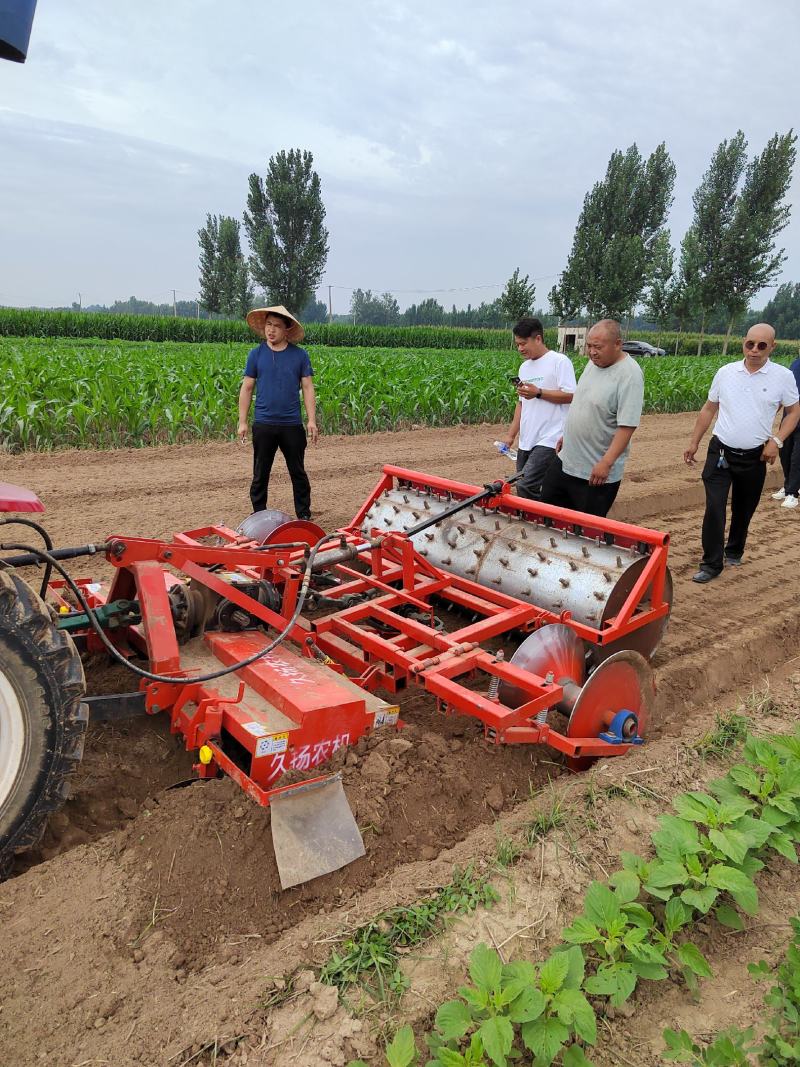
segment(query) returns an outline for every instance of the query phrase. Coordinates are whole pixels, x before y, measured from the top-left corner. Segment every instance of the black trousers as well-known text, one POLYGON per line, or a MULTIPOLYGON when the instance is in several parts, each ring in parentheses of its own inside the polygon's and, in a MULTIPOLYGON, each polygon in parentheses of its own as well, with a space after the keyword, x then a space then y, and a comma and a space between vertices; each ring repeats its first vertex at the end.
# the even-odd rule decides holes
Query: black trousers
POLYGON ((527 450, 519 449, 517 454, 516 467, 517 473, 522 472, 522 477, 518 479, 513 490, 514 494, 523 498, 540 500, 543 480, 549 466, 556 454, 554 448, 542 445, 536 445, 533 449, 527 450))
POLYGON ((588 481, 564 473, 560 457, 555 455, 544 477, 541 499, 543 503, 566 508, 592 515, 605 517, 610 509, 618 493, 621 484, 619 481, 596 486, 590 485, 588 481))
POLYGON ((304 467, 304 457, 307 440, 305 429, 302 424, 284 425, 254 422, 252 428, 253 450, 254 454, 253 477, 250 489, 250 498, 254 511, 264 510, 267 505, 269 478, 276 453, 279 448, 284 457, 292 483, 295 512, 298 518, 310 518, 310 483, 304 467))
POLYGON ((740 559, 744 551, 750 522, 759 502, 766 476, 766 463, 761 461, 762 446, 747 450, 734 450, 720 442, 716 436, 711 437, 702 476, 706 497, 706 506, 702 529, 703 558, 700 568, 717 574, 723 569, 724 557, 740 559), (732 498, 730 527, 725 541, 726 511, 729 492, 732 498))
POLYGON ((785 439, 779 454, 784 474, 784 488, 787 495, 798 495, 800 491, 800 431, 796 430, 785 439))

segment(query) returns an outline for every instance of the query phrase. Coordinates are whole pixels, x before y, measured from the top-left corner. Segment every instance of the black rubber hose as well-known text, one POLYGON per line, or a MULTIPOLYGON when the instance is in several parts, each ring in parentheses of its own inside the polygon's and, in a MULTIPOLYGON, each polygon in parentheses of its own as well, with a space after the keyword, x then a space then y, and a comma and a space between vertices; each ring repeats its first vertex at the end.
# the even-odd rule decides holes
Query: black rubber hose
MULTIPOLYGON (((46 551, 21 544, 0 545, 0 548, 30 552, 50 564, 52 568, 60 573, 75 596, 86 614, 93 629, 113 658, 138 676, 152 681, 175 684, 185 680, 173 676, 156 674, 139 667, 132 663, 122 655, 108 638, 96 618, 94 610, 89 606, 80 588, 56 559, 46 551)), ((211 681, 230 674, 263 658, 286 639, 300 614, 306 598, 312 575, 309 565, 298 595, 295 611, 282 632, 269 644, 263 649, 244 660, 214 672, 185 679, 186 683, 198 684, 211 681)), ((328 534, 317 542, 311 550, 308 562, 312 562, 320 548, 330 540, 339 539, 340 534, 328 534)))
MULTIPOLYGON (((5 518, 0 521, 0 525, 13 524, 23 525, 34 529, 42 538, 48 552, 52 551, 53 545, 51 538, 44 527, 32 520, 20 518, 5 518)), ((39 594, 41 599, 44 600, 52 572, 52 564, 47 562, 39 594)))

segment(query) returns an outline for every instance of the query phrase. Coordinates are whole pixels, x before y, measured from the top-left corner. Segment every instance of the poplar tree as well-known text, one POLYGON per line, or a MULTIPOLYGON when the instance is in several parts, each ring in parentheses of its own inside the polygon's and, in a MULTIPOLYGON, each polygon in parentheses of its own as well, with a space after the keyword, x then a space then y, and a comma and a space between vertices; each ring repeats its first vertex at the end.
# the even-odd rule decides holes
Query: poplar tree
POLYGON ((241 249, 239 220, 228 216, 213 216, 209 214, 205 226, 198 231, 200 250, 199 272, 200 298, 201 306, 213 313, 220 313, 232 318, 244 316, 252 305, 253 294, 246 261, 241 249))
POLYGON ((200 305, 210 313, 220 313, 220 284, 218 264, 218 245, 219 229, 217 217, 208 214, 205 226, 198 230, 198 237, 200 249, 199 270, 199 297, 200 305))
POLYGON ((733 323, 743 317, 750 301, 758 292, 776 278, 786 258, 784 248, 776 249, 776 237, 788 225, 792 207, 786 200, 791 184, 796 155, 796 137, 791 129, 784 135, 774 134, 763 151, 752 160, 748 166, 726 238, 725 257, 727 288, 723 303, 730 317, 723 354, 727 352, 728 341, 733 323))
POLYGON ((668 300, 672 313, 678 322, 678 332, 675 343, 675 354, 677 354, 681 334, 685 323, 694 321, 700 309, 700 259, 696 233, 690 228, 684 236, 681 246, 681 252, 678 273, 668 295, 668 300))
POLYGON ((294 149, 279 152, 270 158, 265 179, 251 173, 244 221, 250 247, 250 271, 255 282, 264 289, 271 304, 282 304, 296 315, 304 308, 317 288, 325 267, 328 251, 328 232, 324 225, 325 209, 322 201, 320 179, 312 167, 313 157, 310 152, 294 149))
POLYGON ((222 313, 230 317, 244 317, 253 304, 253 292, 246 260, 241 249, 239 220, 232 217, 222 216, 219 221, 218 241, 220 288, 220 303, 222 313))
POLYGON ((644 307, 645 318, 659 326, 659 331, 666 327, 673 314, 673 307, 676 290, 674 274, 674 253, 671 245, 669 232, 664 230, 658 236, 653 245, 652 254, 650 283, 644 307))
POLYGON ((672 203, 676 169, 662 142, 645 161, 634 143, 626 152, 615 151, 610 158, 605 177, 587 193, 577 225, 567 266, 550 295, 551 306, 561 318, 573 318, 584 310, 591 318, 620 317, 633 311, 651 280, 653 251, 672 203))
POLYGON ((535 294, 535 284, 530 283, 528 274, 520 278, 520 268, 516 268, 508 281, 500 298, 500 305, 506 319, 512 324, 521 318, 533 314, 535 294))
POLYGON ((732 139, 721 142, 715 151, 709 167, 693 196, 694 216, 691 228, 696 243, 699 303, 702 316, 698 355, 701 351, 707 318, 719 307, 726 308, 729 325, 722 354, 726 354, 733 323, 744 316, 749 300, 762 288, 775 278, 785 260, 784 250, 775 248, 776 238, 788 223, 791 209, 786 201, 796 157, 796 138, 792 130, 783 135, 775 134, 762 152, 747 164, 747 142, 741 129, 732 139))
POLYGON ((701 312, 701 326, 697 354, 701 353, 707 318, 726 299, 729 286, 728 268, 726 260, 729 244, 729 230, 736 211, 737 189, 745 168, 747 143, 740 129, 733 138, 721 142, 713 154, 710 164, 693 196, 694 217, 691 227, 697 277, 697 291, 699 308, 701 312))

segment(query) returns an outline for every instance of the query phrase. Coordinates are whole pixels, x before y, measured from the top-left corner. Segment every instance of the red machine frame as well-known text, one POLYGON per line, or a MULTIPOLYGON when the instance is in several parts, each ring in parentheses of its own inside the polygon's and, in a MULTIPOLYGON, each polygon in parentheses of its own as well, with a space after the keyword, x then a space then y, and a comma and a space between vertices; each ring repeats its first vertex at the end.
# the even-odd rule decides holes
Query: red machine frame
MULTIPOLYGON (((182 662, 168 593, 178 571, 282 632, 297 605, 309 544, 267 545, 245 542, 227 526, 210 526, 184 532, 167 541, 113 536, 107 540, 107 558, 117 570, 108 593, 84 581, 82 587, 92 607, 121 599, 139 601, 143 621, 114 634, 118 649, 146 654, 151 672, 174 676, 175 682, 142 682, 148 713, 170 712, 173 731, 185 736, 187 749, 203 748, 206 760, 197 765, 199 776, 210 777, 223 770, 261 805, 298 783, 275 785, 284 770, 310 771, 375 727, 375 717, 339 678, 347 670, 350 681, 366 692, 381 688, 393 694, 408 684, 425 686, 443 710, 477 718, 494 744, 547 744, 573 759, 623 754, 631 746, 593 737, 571 737, 534 718, 563 698, 562 686, 507 663, 480 643, 514 631, 529 632, 550 621, 569 624, 580 637, 601 647, 669 614, 665 593, 669 535, 517 498, 507 483, 480 506, 554 528, 580 527, 582 534, 626 546, 635 545, 650 557, 617 615, 598 629, 572 620, 568 611, 559 615, 438 568, 417 553, 409 536, 372 529, 366 538, 362 527, 372 502, 395 485, 434 492, 451 504, 482 492, 479 487, 385 465, 382 477, 351 523, 339 531, 338 552, 349 550, 353 558, 332 565, 340 584, 325 592, 331 600, 371 591, 373 598, 309 622, 301 617, 290 626, 288 639, 301 655, 283 646, 238 675, 275 706, 293 725, 280 733, 253 734, 253 711, 243 702, 244 684, 236 697, 225 697, 213 682, 196 683, 182 662), (283 593, 280 612, 260 604, 213 572, 221 567, 251 579, 267 578, 283 593), (513 709, 463 684, 481 673, 522 690, 528 699, 513 709), (435 594, 481 618, 447 634, 435 628, 431 599, 435 594), (247 758, 234 761, 220 742, 226 733, 247 758), (299 671, 300 686, 285 685, 286 674, 299 671), (414 609, 415 619, 397 613, 402 607, 414 609)), ((234 664, 264 647, 265 633, 252 629, 239 634, 207 633, 206 644, 222 664, 234 664)), ((101 648, 98 637, 87 630, 89 648, 101 648)), ((63 583, 51 584, 58 599, 63 583)))
MULTIPOLYGON (((113 632, 119 650, 146 654, 151 672, 174 677, 174 682, 142 682, 147 712, 169 712, 172 730, 184 736, 187 749, 202 749, 198 773, 205 778, 224 770, 260 805, 299 783, 276 785, 284 770, 307 773, 376 727, 376 716, 353 690, 397 692, 409 684, 421 685, 436 697, 440 709, 477 718, 493 743, 546 743, 571 758, 623 755, 631 745, 590 737, 570 737, 535 717, 561 700, 563 687, 508 663, 480 644, 513 631, 529 632, 549 622, 567 623, 582 639, 601 647, 669 614, 665 593, 668 534, 517 498, 507 483, 480 506, 559 529, 580 527, 582 534, 637 548, 649 558, 617 615, 597 629, 442 570, 421 557, 407 534, 361 530, 370 506, 386 490, 399 486, 434 492, 451 505, 480 493, 482 488, 387 465, 373 492, 329 552, 352 556, 329 566, 340 582, 325 594, 334 600, 371 591, 372 598, 309 621, 300 616, 289 630, 288 641, 266 657, 238 672, 238 679, 269 700, 292 725, 286 731, 253 733, 253 712, 243 699, 246 685, 240 683, 237 696, 224 696, 214 682, 195 683, 192 670, 183 666, 168 594, 175 570, 235 604, 276 631, 284 630, 295 609, 310 545, 300 542, 260 546, 224 526, 210 526, 175 535, 171 542, 114 535, 106 541, 106 558, 117 570, 108 592, 82 581, 91 607, 122 599, 139 601, 142 623, 113 632), (252 580, 269 579, 282 593, 279 613, 259 603, 215 573, 220 567, 252 580), (513 685, 528 698, 513 709, 465 684, 479 673, 513 685), (480 618, 446 634, 434 627, 433 595, 480 618), (241 757, 235 761, 221 743, 224 734, 233 740, 241 757), (397 613, 398 608, 411 609, 416 618, 397 613), (285 684, 295 674, 302 684, 285 684)), ((237 633, 207 633, 205 639, 217 661, 230 666, 265 647, 265 632, 255 629, 237 633)), ((86 631, 87 647, 101 648, 97 635, 86 631)), ((57 598, 64 583, 51 583, 57 598)))

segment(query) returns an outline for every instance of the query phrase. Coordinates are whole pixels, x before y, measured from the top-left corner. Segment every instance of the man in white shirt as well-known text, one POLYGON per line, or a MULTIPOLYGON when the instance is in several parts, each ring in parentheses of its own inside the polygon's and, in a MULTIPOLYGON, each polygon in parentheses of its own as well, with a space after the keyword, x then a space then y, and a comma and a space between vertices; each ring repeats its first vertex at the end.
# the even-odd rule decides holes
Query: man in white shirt
POLYGON ((702 475, 706 496, 706 507, 702 530, 703 559, 693 581, 703 585, 721 574, 724 565, 739 566, 744 551, 749 524, 758 505, 766 476, 766 465, 774 463, 786 437, 793 432, 800 418, 800 406, 797 385, 791 370, 769 360, 775 345, 775 331, 770 325, 762 323, 751 327, 743 343, 744 359, 724 366, 717 371, 710 387, 708 400, 699 413, 684 461, 693 466, 700 441, 716 415, 717 419, 702 475), (786 414, 778 432, 773 434, 774 415, 782 405, 786 414), (725 534, 727 499, 732 488, 731 520, 727 540, 725 534))
POLYGON ((576 387, 576 380, 572 362, 566 355, 548 349, 544 342, 542 322, 537 318, 524 317, 513 328, 514 343, 524 360, 519 369, 518 400, 505 443, 511 448, 518 432, 517 472, 522 472, 514 491, 517 496, 530 499, 540 499, 544 474, 556 454, 555 446, 562 436, 568 408, 576 387))

